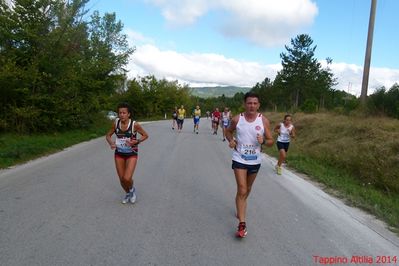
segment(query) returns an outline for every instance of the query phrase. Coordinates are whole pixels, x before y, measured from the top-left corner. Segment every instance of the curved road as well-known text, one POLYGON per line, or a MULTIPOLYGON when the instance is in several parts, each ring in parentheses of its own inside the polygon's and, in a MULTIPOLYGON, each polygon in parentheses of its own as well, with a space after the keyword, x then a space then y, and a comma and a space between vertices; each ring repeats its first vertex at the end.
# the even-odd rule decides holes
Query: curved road
MULTIPOLYGON (((123 194, 115 174, 112 151, 107 147, 104 137, 77 145, 56 154, 7 170, 0 171, 0 265, 321 265, 327 262, 326 257, 332 258, 337 265, 353 265, 352 256, 360 256, 365 263, 356 265, 370 265, 370 258, 375 265, 379 256, 399 256, 399 240, 394 234, 385 229, 382 223, 328 195, 315 186, 285 169, 282 176, 277 176, 273 170, 274 160, 265 156, 261 169, 249 199, 248 218, 248 237, 242 240, 235 239, 234 234, 236 225, 234 200, 236 188, 231 165, 231 153, 221 136, 211 135, 209 121, 202 119, 199 135, 192 134, 192 119, 186 119, 183 132, 179 134, 171 130, 169 121, 150 123, 143 125, 150 135, 149 139, 140 146, 140 157, 135 176, 138 199, 136 204, 123 205, 119 202, 123 194)), ((392 262, 378 265, 399 265, 392 262)))

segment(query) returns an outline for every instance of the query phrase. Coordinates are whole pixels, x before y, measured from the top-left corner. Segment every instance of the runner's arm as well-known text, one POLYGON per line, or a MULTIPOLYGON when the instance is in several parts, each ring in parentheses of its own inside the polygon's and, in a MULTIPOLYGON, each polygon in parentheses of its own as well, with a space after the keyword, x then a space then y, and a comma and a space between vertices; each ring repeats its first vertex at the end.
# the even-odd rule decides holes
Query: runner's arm
POLYGON ((294 125, 290 133, 291 136, 295 141, 296 137, 296 131, 294 125))
POLYGON ((280 128, 280 124, 279 124, 275 126, 274 131, 274 132, 279 134, 280 132, 279 133, 280 128))
POLYGON ((233 117, 229 126, 229 127, 226 128, 226 133, 225 131, 226 137, 227 141, 228 139, 229 147, 231 148, 235 148, 237 144, 236 140, 234 138, 233 134, 236 129, 236 126, 238 122, 239 117, 238 115, 234 117, 233 117))
POLYGON ((132 145, 135 145, 140 143, 144 141, 149 137, 147 133, 137 121, 134 126, 134 130, 140 134, 141 135, 140 139, 138 139, 133 142, 132 141, 132 145))
POLYGON ((262 119, 264 127, 264 134, 265 140, 263 142, 266 146, 270 147, 272 146, 274 142, 270 128, 270 123, 268 119, 266 117, 262 116, 262 119))
POLYGON ((113 123, 111 129, 107 132, 106 136, 106 140, 110 146, 112 150, 116 148, 116 144, 115 143, 112 139, 112 135, 114 134, 115 130, 115 123, 113 123))

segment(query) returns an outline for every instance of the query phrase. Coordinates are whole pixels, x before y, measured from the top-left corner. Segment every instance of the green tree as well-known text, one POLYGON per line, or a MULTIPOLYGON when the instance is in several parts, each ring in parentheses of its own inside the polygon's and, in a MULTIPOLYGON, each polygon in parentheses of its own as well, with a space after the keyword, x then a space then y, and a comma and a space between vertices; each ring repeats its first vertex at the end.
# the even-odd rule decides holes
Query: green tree
POLYGON ((368 98, 367 102, 368 112, 379 115, 384 114, 392 117, 399 118, 399 84, 395 84, 387 91, 384 86, 378 89, 372 94, 368 98))
POLYGON ((89 0, 75 0, 71 1, 55 0, 16 0, 9 3, 1 0, 0 5, 0 86, 2 90, 0 122, 0 130, 15 130, 19 132, 46 131, 85 127, 93 120, 93 116, 100 108, 101 100, 113 93, 124 79, 124 66, 134 49, 128 47, 125 35, 121 33, 123 26, 120 22, 116 21, 115 14, 106 14, 101 18, 97 11, 93 14, 90 21, 85 21, 85 15, 89 12, 84 8, 89 0))
MULTIPOLYGON (((329 68, 323 69, 321 65, 315 57, 315 51, 317 46, 313 46, 313 39, 308 35, 302 34, 291 40, 291 46, 285 46, 287 52, 279 54, 282 60, 282 70, 278 72, 274 84, 282 94, 290 100, 291 104, 294 108, 298 108, 304 103, 306 99, 319 99, 319 105, 323 106, 325 96, 334 84, 334 78, 329 68)), ((331 63, 331 59, 328 59, 328 63, 331 63)))

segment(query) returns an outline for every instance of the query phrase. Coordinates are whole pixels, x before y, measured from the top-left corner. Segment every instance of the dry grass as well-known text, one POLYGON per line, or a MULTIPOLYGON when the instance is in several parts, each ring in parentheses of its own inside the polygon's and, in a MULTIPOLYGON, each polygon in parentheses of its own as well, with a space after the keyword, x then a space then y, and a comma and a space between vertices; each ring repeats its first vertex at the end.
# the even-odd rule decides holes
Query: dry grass
MULTIPOLYGON (((291 143, 288 155, 288 166, 308 175, 311 179, 323 183, 326 189, 343 198, 352 205, 366 210, 387 222, 393 230, 399 233, 399 120, 382 117, 373 117, 347 116, 328 113, 307 114, 301 113, 295 113, 292 118, 297 131, 297 139, 291 143)), ((264 113, 270 120, 272 128, 284 118, 284 113, 264 113)), ((277 151, 275 147, 264 150, 272 156, 277 156, 277 151)))
MULTIPOLYGON (((338 115, 327 113, 310 114, 296 113, 293 117, 294 124, 297 130, 297 139, 292 146, 292 151, 296 153, 300 153, 315 160, 344 170, 356 178, 359 182, 372 185, 389 193, 399 193, 399 120, 382 117, 370 117, 366 118, 338 115)), ((266 113, 271 123, 272 127, 277 123, 282 120, 284 114, 266 113)))

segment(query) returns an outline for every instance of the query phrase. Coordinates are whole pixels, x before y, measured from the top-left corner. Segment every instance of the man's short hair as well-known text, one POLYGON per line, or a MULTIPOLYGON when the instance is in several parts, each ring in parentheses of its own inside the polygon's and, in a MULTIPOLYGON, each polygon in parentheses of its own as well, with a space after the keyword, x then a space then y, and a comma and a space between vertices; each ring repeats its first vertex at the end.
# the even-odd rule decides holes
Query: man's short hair
POLYGON ((251 92, 247 92, 244 96, 244 102, 246 102, 247 98, 257 98, 258 100, 259 101, 260 101, 259 96, 258 94, 250 91, 251 92))

